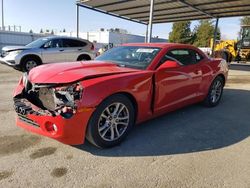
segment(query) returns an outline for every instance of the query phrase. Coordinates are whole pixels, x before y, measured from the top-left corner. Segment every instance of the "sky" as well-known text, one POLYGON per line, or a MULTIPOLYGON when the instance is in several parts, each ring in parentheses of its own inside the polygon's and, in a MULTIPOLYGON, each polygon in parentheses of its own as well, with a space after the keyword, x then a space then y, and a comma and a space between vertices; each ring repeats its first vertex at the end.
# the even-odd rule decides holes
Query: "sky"
MULTIPOLYGON (((12 25, 22 26, 22 31, 27 31, 27 33, 31 29, 35 32, 39 32, 41 28, 46 29, 57 31, 63 30, 65 28, 68 32, 72 31, 76 31, 76 6, 75 4, 76 0, 4 0, 4 14, 5 26, 12 25)), ((80 8, 80 32, 93 31, 99 30, 101 28, 109 29, 112 28, 120 28, 125 29, 132 34, 145 35, 146 30, 146 26, 144 25, 128 21, 93 11, 88 9, 80 8)), ((219 27, 221 31, 223 39, 236 39, 238 35, 240 28, 240 17, 236 17, 232 18, 225 18, 219 20, 219 27)), ((168 38, 168 35, 172 27, 172 23, 168 23, 164 24, 153 24, 153 36, 158 36, 162 38, 168 38)), ((191 30, 199 22, 195 21, 191 25, 191 30)))

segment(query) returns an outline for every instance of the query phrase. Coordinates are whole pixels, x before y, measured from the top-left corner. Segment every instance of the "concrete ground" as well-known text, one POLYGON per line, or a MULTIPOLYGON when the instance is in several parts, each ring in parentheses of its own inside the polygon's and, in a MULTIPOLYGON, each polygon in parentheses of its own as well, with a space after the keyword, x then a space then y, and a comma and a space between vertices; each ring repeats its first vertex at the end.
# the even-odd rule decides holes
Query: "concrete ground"
POLYGON ((250 188, 250 75, 250 65, 239 65, 235 64, 231 66, 229 80, 224 91, 223 98, 219 106, 214 108, 206 108, 200 105, 194 105, 144 123, 134 128, 125 141, 120 146, 104 150, 98 149, 87 143, 83 146, 75 147, 65 145, 53 140, 35 135, 15 126, 15 115, 12 105, 12 91, 22 73, 0 64, 0 187, 109 187, 214 187, 250 188))

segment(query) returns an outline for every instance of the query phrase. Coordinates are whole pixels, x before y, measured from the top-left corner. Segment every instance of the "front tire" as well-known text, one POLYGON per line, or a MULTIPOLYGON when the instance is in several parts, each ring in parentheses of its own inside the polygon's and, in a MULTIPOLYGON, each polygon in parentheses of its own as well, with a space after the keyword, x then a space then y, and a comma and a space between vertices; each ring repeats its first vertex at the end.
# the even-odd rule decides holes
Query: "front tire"
POLYGON ((25 58, 22 63, 22 69, 24 72, 28 72, 33 68, 41 64, 41 62, 36 58, 34 58, 30 57, 32 58, 25 58))
POLYGON ((119 144, 124 140, 132 126, 134 125, 135 119, 135 111, 133 105, 129 99, 125 96, 120 94, 116 94, 108 98, 101 103, 93 114, 88 124, 86 136, 89 142, 101 148, 112 147, 119 144))
POLYGON ((214 80, 211 85, 207 96, 203 102, 205 106, 212 107, 217 106, 219 103, 221 99, 223 92, 224 83, 224 79, 220 76, 217 76, 214 80))

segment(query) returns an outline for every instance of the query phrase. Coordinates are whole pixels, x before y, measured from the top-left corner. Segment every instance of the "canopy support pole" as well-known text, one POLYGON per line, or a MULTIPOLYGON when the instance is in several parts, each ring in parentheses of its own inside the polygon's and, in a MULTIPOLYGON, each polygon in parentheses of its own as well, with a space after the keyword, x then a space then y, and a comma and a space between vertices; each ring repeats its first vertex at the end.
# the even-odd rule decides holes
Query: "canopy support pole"
POLYGON ((4 0, 2 0, 2 30, 4 31, 5 30, 4 21, 4 0))
POLYGON ((147 43, 148 39, 148 25, 147 23, 146 30, 145 39, 145 43, 147 43))
POLYGON ((150 11, 149 26, 149 36, 147 38, 147 42, 150 43, 152 38, 152 30, 153 22, 154 8, 154 0, 151 0, 150 5, 150 11))
POLYGON ((214 57, 215 56, 214 51, 216 43, 216 41, 218 26, 219 18, 216 18, 216 20, 214 32, 213 42, 212 49, 212 57, 214 57))
POLYGON ((77 38, 79 38, 79 6, 80 5, 76 4, 77 8, 77 38))

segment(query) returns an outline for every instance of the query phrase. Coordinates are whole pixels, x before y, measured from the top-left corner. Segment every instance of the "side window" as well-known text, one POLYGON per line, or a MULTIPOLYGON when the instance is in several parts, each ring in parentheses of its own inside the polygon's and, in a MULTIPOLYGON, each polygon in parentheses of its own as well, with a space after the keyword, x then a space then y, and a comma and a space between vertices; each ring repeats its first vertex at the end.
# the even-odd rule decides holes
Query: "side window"
POLYGON ((51 41, 47 41, 44 45, 44 48, 51 48, 52 46, 52 40, 49 40, 51 41))
POLYGON ((204 58, 197 52, 195 52, 196 60, 196 62, 198 62, 202 60, 204 58))
POLYGON ((174 49, 176 50, 171 50, 167 52, 165 56, 173 59, 174 61, 174 59, 178 61, 184 65, 188 65, 195 64, 201 60, 202 60, 203 57, 197 52, 193 50, 189 49, 174 49))
POLYGON ((70 39, 63 39, 63 47, 74 47, 74 45, 71 41, 70 39))
POLYGON ((82 47, 86 46, 86 43, 81 41, 70 39, 63 39, 63 46, 66 47, 82 47))
POLYGON ((204 57, 200 55, 197 51, 193 50, 190 49, 189 51, 191 55, 192 54, 193 57, 194 55, 195 63, 196 63, 200 62, 203 58, 204 57))
POLYGON ((82 41, 75 41, 78 43, 78 47, 83 47, 87 45, 88 44, 82 41))
POLYGON ((58 48, 62 47, 62 41, 59 39, 54 39, 52 40, 51 40, 45 43, 44 47, 47 48, 58 48))
POLYGON ((172 50, 167 53, 167 55, 177 60, 183 64, 183 65, 187 65, 192 64, 193 59, 192 59, 193 57, 189 50, 185 49, 181 50, 177 49, 179 50, 172 50))
POLYGON ((55 48, 61 48, 62 46, 62 41, 59 39, 56 39, 52 40, 52 47, 55 48))

